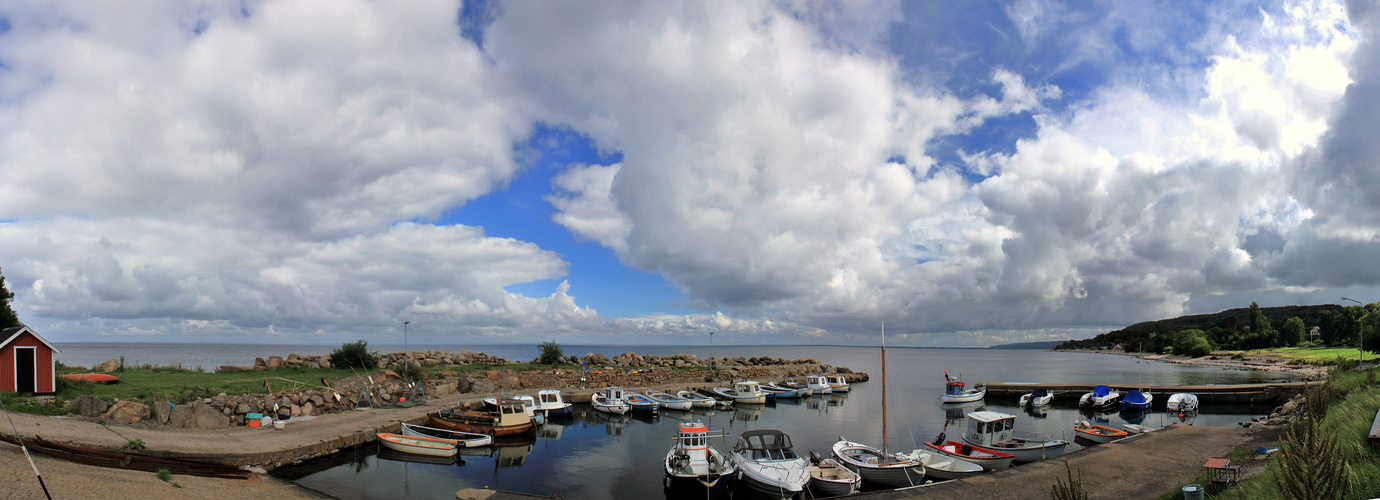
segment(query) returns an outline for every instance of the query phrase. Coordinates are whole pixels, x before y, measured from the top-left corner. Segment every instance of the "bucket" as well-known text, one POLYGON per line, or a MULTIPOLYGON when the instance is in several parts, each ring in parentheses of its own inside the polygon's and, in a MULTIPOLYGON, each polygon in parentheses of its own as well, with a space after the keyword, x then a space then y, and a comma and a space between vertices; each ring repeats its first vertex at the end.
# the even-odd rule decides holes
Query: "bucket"
MULTIPOLYGON (((284 428, 285 426, 285 422, 280 420, 275 420, 273 423, 274 428, 280 430, 284 428)), ((1198 499, 1201 500, 1201 494, 1198 499)))
POLYGON ((248 427, 260 427, 261 425, 261 420, 259 419, 250 419, 246 421, 248 427))
POLYGON ((1203 500, 1204 494, 1201 486, 1197 484, 1190 484, 1182 488, 1183 496, 1184 500, 1203 500))

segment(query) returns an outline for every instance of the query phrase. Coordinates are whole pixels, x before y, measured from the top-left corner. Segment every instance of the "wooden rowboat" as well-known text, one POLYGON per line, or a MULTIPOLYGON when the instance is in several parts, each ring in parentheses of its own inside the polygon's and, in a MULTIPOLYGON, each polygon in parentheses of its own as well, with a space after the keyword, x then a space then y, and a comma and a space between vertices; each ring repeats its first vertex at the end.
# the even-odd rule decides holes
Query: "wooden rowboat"
POLYGON ((420 455, 446 457, 455 456, 457 446, 445 440, 425 437, 416 437, 387 433, 378 433, 377 437, 384 447, 401 452, 420 455))
POLYGON ((472 433, 401 423, 401 430, 403 435, 413 437, 421 437, 445 440, 459 447, 471 447, 486 446, 493 443, 493 436, 477 433, 472 433))

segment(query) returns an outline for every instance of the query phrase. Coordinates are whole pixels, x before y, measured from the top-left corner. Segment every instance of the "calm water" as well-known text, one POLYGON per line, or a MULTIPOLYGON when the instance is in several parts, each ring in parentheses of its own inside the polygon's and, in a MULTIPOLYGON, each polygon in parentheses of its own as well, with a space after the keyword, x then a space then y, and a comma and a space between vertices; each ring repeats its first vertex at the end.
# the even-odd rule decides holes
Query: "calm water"
MULTIPOLYGON (((879 349, 842 347, 719 347, 718 356, 769 356, 812 359, 871 373, 873 381, 856 385, 852 393, 711 412, 665 412, 657 417, 613 416, 595 412, 587 405, 577 405, 574 419, 548 424, 532 442, 513 442, 448 464, 417 463, 415 458, 379 452, 375 444, 347 450, 335 456, 275 472, 310 488, 343 498, 450 498, 461 488, 494 488, 585 499, 662 497, 662 461, 681 420, 700 420, 732 437, 714 445, 727 452, 740 432, 755 429, 781 429, 790 435, 802 456, 812 450, 828 456, 830 445, 840 437, 879 446, 883 440, 879 349)), ((1082 417, 1118 426, 1127 422, 1157 426, 1170 422, 1161 413, 1082 415, 1074 407, 1056 406, 1039 415, 1026 414, 1011 401, 990 401, 946 408, 935 402, 943 389, 943 368, 970 381, 1107 383, 1126 387, 1142 380, 1147 384, 1198 384, 1279 381, 1277 374, 1145 362, 1119 355, 1013 350, 888 348, 888 444, 891 449, 908 451, 942 431, 957 437, 964 413, 985 409, 1017 414, 1017 433, 1043 433, 1072 442, 1071 422, 1082 417)), ((1193 422, 1198 425, 1230 425, 1269 411, 1270 407, 1208 407, 1193 422)), ((702 353, 694 348, 637 348, 636 352, 649 354, 702 353)), ((616 346, 578 352, 622 353, 630 348, 616 346)))

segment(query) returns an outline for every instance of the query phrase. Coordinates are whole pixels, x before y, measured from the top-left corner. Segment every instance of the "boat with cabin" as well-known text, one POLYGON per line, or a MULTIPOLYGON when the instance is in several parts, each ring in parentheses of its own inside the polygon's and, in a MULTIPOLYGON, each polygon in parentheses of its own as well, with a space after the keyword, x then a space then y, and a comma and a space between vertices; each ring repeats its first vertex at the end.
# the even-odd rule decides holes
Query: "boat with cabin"
POLYGON ((536 413, 542 414, 549 419, 552 417, 563 417, 573 415, 573 404, 564 401, 560 390, 552 389, 545 389, 538 391, 536 404, 534 409, 536 413))
POLYGON ((821 375, 811 375, 806 377, 806 386, 811 389, 815 395, 822 395, 831 394, 833 391, 827 376, 821 375))
POLYGON ((978 401, 985 397, 986 390, 984 386, 980 384, 972 389, 965 389, 966 383, 961 380, 961 375, 952 378, 944 369, 945 383, 945 392, 941 397, 942 403, 960 403, 978 401))
POLYGON ((691 400, 677 396, 662 391, 650 390, 644 393, 646 397, 650 398, 659 405, 663 409, 688 411, 694 406, 691 400))
POLYGON ((743 381, 735 383, 732 389, 724 387, 715 387, 712 389, 713 393, 738 403, 764 403, 768 400, 767 394, 761 391, 759 383, 755 381, 743 381))
POLYGON ((790 437, 782 431, 766 429, 742 432, 732 452, 733 459, 740 472, 739 477, 747 486, 760 493, 776 498, 791 498, 801 493, 810 479, 808 461, 797 454, 793 449, 790 437))
POLYGON ((829 376, 828 375, 827 380, 833 393, 846 393, 850 391, 850 385, 845 376, 839 375, 829 376))
POLYGON ((977 411, 966 414, 968 426, 962 437, 965 442, 985 448, 1011 454, 1015 463, 1024 463, 1042 460, 1061 456, 1069 442, 1046 436, 1031 438, 1014 436, 1014 429, 1016 416, 993 411, 977 411))
POLYGON ((498 411, 478 412, 460 409, 443 408, 436 413, 428 415, 428 427, 478 434, 486 434, 497 437, 519 436, 535 432, 535 421, 527 414, 522 401, 503 399, 497 401, 498 411))
POLYGON ((1196 411, 1199 406, 1199 401, 1197 395, 1190 393, 1176 393, 1168 397, 1166 405, 1167 410, 1173 412, 1182 412, 1186 413, 1196 411))
POLYGON ((1112 389, 1106 385, 1097 385, 1092 392, 1086 393, 1080 398, 1079 407, 1082 408, 1105 409, 1116 405, 1121 396, 1119 392, 1112 389))
MULTIPOLYGON (((522 403, 524 412, 538 425, 544 424, 545 420, 545 414, 536 411, 537 404, 536 399, 530 395, 509 395, 502 398, 503 399, 514 400, 522 403)), ((499 398, 494 398, 482 398, 481 400, 487 410, 491 411, 497 411, 498 407, 497 402, 499 398)))
POLYGON ((731 494, 737 469, 734 461, 720 452, 709 443, 713 437, 724 438, 722 432, 712 435, 706 425, 699 421, 679 423, 679 431, 674 443, 664 459, 665 480, 664 487, 666 495, 690 498, 728 498, 731 494))
POLYGON ((591 394, 591 406, 597 411, 611 414, 622 415, 628 414, 632 407, 623 401, 623 388, 616 386, 610 386, 605 388, 603 392, 596 392, 591 394))

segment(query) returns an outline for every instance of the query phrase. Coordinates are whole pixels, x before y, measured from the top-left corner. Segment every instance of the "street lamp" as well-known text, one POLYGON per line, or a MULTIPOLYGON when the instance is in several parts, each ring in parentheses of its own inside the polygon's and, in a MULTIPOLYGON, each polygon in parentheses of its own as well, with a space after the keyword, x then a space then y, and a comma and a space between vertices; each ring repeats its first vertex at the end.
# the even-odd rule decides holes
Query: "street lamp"
POLYGON ((1363 303, 1354 299, 1342 297, 1343 300, 1352 301, 1362 306, 1363 314, 1358 320, 1358 345, 1359 353, 1358 370, 1363 370, 1364 357, 1363 340, 1364 335, 1363 326, 1363 322, 1370 312, 1365 308, 1363 303))
POLYGON ((410 348, 408 344, 407 337, 407 328, 411 321, 404 321, 405 335, 405 345, 406 355, 404 365, 404 369, 405 373, 408 372, 408 368, 410 359, 410 348))
POLYGON ((711 367, 711 371, 716 370, 715 360, 713 350, 712 351, 713 345, 713 337, 714 331, 710 331, 710 343, 711 367))

